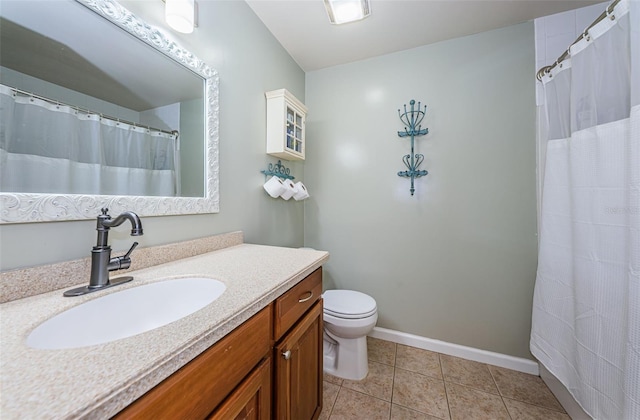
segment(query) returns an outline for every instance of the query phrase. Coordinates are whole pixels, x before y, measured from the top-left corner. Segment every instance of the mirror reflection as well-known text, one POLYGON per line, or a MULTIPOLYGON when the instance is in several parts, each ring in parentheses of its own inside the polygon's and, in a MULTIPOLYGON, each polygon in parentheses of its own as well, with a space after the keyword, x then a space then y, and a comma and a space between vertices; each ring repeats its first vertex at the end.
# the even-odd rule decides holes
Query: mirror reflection
POLYGON ((0 20, 0 35, 2 42, 0 53, 0 95, 2 114, 0 133, 0 192, 25 193, 191 197, 205 197, 205 79, 77 2, 25 1, 3 1, 0 20))

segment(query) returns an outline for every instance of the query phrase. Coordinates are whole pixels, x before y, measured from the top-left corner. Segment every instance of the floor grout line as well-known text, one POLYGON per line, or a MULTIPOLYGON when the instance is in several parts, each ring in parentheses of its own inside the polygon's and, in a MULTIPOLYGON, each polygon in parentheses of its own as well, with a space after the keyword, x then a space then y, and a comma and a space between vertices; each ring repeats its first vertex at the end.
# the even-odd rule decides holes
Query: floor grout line
POLYGON ((442 366, 442 360, 441 356, 442 356, 439 352, 438 354, 438 360, 440 364, 440 369, 445 389, 445 399, 447 404, 447 408, 449 416, 449 420, 453 418, 451 410, 451 406, 449 400, 449 393, 446 384, 447 383, 442 366))
POLYGON ((391 404, 389 416, 389 420, 391 420, 392 413, 393 411, 393 407, 395 383, 396 365, 397 361, 398 345, 397 343, 393 343, 394 352, 393 363, 393 374, 391 388, 391 404))

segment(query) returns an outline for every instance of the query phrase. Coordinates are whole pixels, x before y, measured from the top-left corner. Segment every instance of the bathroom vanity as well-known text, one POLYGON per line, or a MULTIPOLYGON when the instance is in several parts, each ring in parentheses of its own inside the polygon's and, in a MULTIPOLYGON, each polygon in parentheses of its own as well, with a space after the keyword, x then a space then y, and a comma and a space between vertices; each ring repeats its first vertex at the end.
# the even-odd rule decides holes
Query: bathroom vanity
POLYGON ((259 412, 278 419, 314 419, 320 414, 322 398, 322 265, 328 258, 327 252, 243 244, 126 273, 135 276, 132 282, 95 294, 71 298, 63 297, 60 290, 16 300, 0 305, 1 362, 0 384, 2 388, 0 409, 3 419, 24 418, 219 418, 250 418, 259 412), (59 313, 97 297, 92 295, 114 293, 119 289, 188 276, 210 277, 223 281, 228 288, 218 299, 197 312, 164 326, 131 337, 93 346, 59 350, 41 350, 28 347, 24 340, 35 327, 59 313))
POLYGON ((270 418, 273 412, 274 418, 295 420, 318 419, 322 406, 322 304, 320 296, 322 292, 322 268, 318 268, 303 280, 188 364, 172 375, 117 415, 115 419, 146 418, 176 418, 203 419, 270 418))

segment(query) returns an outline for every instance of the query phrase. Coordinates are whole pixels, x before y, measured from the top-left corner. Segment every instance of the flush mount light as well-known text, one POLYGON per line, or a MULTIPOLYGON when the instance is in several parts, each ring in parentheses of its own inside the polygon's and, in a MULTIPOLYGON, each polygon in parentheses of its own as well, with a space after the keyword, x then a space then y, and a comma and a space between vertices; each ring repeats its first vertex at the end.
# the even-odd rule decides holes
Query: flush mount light
POLYGON ((366 18, 370 13, 370 9, 369 0, 323 0, 331 23, 336 24, 341 24, 360 20, 366 18))
POLYGON ((165 19, 168 25, 175 30, 182 33, 192 33, 195 26, 195 0, 165 0, 165 19))

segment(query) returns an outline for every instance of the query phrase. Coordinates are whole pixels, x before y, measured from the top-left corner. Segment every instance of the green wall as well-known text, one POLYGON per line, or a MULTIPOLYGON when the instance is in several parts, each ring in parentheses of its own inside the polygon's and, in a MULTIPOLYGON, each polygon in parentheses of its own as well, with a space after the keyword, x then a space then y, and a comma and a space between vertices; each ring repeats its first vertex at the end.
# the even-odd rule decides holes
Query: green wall
MULTIPOLYGON (((314 72, 305 75, 243 1, 199 2, 199 26, 192 35, 174 35, 177 40, 218 70, 220 77, 220 212, 216 214, 142 218, 146 234, 138 239, 144 247, 243 229, 246 242, 288 246, 309 246, 331 252, 331 259, 325 267, 325 288, 349 288, 367 292, 378 301, 381 327, 520 357, 528 357, 531 304, 536 265, 534 82, 534 34, 532 22, 314 72), (259 171, 275 160, 265 154, 265 91, 286 88, 308 105, 306 163, 287 163, 296 179, 304 180, 312 196, 305 203, 270 199, 262 189, 264 177, 259 171), (400 158, 409 152, 409 141, 396 136, 401 127, 396 110, 413 98, 429 106, 424 124, 431 132, 417 140, 417 153, 425 153, 428 176, 416 181, 416 196, 409 196, 409 181, 395 175, 404 168, 400 158)), ((95 241, 95 221, 0 225, 0 269, 4 270, 87 257, 95 241)), ((122 4, 154 25, 163 27, 163 3, 127 0, 122 4)), ((114 250, 126 250, 132 240, 125 228, 110 232, 114 250)))
MULTIPOLYGON (((206 61, 220 73, 220 214, 142 218, 145 236, 137 238, 141 246, 150 246, 197 238, 230 231, 243 230, 246 242, 288 246, 303 246, 303 203, 270 198, 261 187, 265 180, 260 171, 276 160, 265 155, 265 91, 286 88, 303 101, 305 74, 270 33, 245 2, 241 1, 199 2, 199 26, 193 34, 183 35, 171 32, 178 42, 206 61)), ((96 240, 95 221, 87 221, 0 225, 0 270, 6 270, 88 257, 96 240)), ((120 3, 156 27, 166 28, 163 19, 164 2, 134 1, 128 0, 120 3)), ((134 238, 129 237, 127 228, 111 230, 110 240, 115 250, 126 250, 134 238)), ((288 164, 297 179, 302 179, 303 163, 288 164)))
POLYGON ((534 28, 531 22, 306 74, 307 136, 307 156, 304 179, 312 198, 305 203, 305 245, 331 252, 331 258, 325 267, 325 288, 348 288, 362 291, 376 298, 379 310, 378 326, 435 339, 531 359, 528 347, 532 295, 537 261, 535 172, 534 28), (416 140, 416 152, 426 155, 422 168, 430 174, 417 180, 415 197, 409 194, 409 181, 395 174, 405 168, 400 158, 409 153, 410 141, 396 136, 403 127, 398 118, 398 108, 414 99, 428 106, 423 125, 430 133, 416 140))

